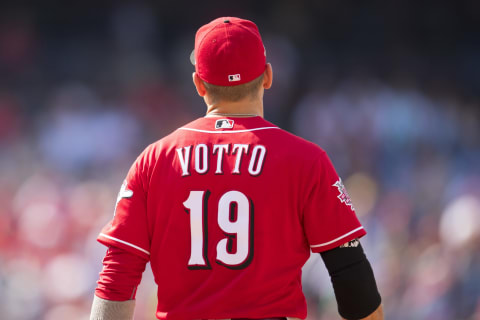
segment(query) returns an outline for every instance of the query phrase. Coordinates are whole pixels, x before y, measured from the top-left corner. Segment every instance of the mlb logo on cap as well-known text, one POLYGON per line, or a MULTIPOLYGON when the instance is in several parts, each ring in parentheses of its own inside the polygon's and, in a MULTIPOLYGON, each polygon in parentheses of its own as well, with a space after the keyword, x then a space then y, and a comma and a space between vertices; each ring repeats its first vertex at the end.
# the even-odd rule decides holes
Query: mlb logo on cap
POLYGON ((230 82, 239 81, 241 80, 241 78, 240 74, 237 74, 233 75, 229 75, 229 80, 230 82))
POLYGON ((234 122, 233 120, 225 119, 220 119, 216 121, 215 125, 215 129, 231 129, 233 128, 234 122))

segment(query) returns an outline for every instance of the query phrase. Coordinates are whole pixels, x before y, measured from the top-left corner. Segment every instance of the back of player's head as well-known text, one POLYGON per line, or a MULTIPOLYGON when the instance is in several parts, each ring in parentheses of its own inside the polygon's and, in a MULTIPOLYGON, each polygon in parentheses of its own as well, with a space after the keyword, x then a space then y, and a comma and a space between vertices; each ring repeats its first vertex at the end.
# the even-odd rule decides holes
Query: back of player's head
POLYGON ((266 52, 257 26, 251 21, 233 17, 223 17, 214 20, 198 29, 195 39, 195 48, 191 58, 195 66, 196 73, 203 81, 216 86, 235 86, 248 83, 262 75, 266 67, 266 52))

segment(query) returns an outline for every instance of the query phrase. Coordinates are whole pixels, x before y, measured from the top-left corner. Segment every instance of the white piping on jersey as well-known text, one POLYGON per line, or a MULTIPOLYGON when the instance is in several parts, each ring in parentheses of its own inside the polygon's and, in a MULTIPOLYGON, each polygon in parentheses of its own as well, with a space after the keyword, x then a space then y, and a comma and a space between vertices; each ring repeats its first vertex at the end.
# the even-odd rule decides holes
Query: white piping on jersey
POLYGON ((361 226, 357 228, 335 239, 331 241, 325 243, 314 245, 309 246, 312 248, 313 248, 325 246, 333 243, 345 237, 346 237, 351 234, 364 228, 361 226))
POLYGON ((123 244, 127 245, 143 252, 147 254, 148 255, 150 255, 150 252, 139 247, 135 245, 130 243, 108 235, 101 233, 100 232, 100 236, 116 241, 123 244))
POLYGON ((182 127, 178 129, 180 130, 184 130, 200 132, 205 133, 212 133, 216 134, 229 133, 237 133, 255 131, 259 130, 272 129, 281 129, 278 127, 264 127, 249 129, 240 130, 222 131, 214 131, 189 128, 182 127))

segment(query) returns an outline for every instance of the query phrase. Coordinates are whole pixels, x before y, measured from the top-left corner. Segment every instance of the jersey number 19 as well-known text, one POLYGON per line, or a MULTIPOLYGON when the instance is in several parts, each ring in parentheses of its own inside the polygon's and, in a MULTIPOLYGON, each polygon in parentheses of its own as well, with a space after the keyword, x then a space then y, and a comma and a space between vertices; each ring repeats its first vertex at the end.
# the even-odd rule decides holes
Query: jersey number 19
MULTIPOLYGON (((249 265, 253 257, 253 204, 246 195, 238 191, 230 191, 225 193, 220 197, 218 205, 217 220, 219 228, 225 233, 226 238, 219 241, 216 247, 216 263, 231 269, 243 269, 249 265), (233 249, 236 243, 236 250, 233 249)), ((191 254, 188 263, 188 269, 211 269, 208 257, 208 199, 210 195, 210 191, 191 191, 187 200, 183 203, 187 212, 190 216, 191 240, 191 254)))

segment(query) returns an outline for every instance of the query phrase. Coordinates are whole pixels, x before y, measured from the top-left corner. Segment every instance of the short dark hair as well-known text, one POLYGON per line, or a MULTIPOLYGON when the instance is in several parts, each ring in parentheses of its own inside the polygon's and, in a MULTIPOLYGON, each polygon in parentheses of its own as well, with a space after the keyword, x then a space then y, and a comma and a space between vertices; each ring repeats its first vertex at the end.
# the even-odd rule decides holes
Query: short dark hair
POLYGON ((232 86, 220 86, 211 84, 203 81, 207 92, 213 103, 217 103, 220 101, 225 101, 236 102, 248 97, 252 99, 256 98, 260 87, 262 86, 264 77, 264 72, 260 76, 249 82, 240 85, 232 86))

